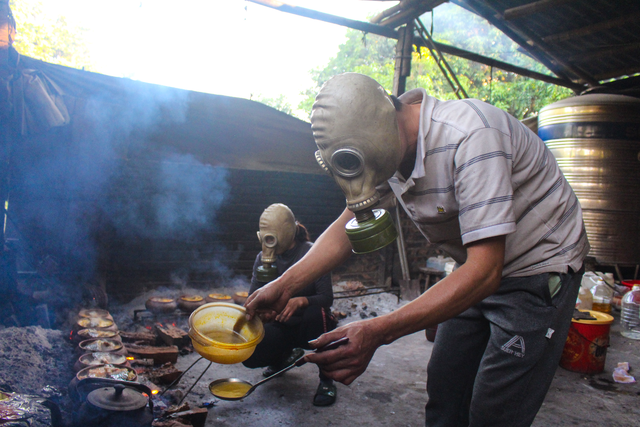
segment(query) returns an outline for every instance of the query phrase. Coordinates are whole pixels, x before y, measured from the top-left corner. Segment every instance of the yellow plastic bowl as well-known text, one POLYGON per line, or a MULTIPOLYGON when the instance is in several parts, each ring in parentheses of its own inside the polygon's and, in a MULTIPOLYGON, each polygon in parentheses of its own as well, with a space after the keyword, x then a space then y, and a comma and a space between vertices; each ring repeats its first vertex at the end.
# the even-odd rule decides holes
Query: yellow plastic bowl
POLYGON ((244 322, 238 332, 244 342, 237 343, 222 342, 211 337, 220 334, 230 336, 238 319, 245 316, 246 311, 244 307, 228 303, 210 303, 201 306, 192 312, 189 319, 189 333, 194 349, 207 360, 222 364, 233 364, 242 362, 248 359, 253 353, 257 344, 264 338, 264 329, 261 320, 256 316, 248 322, 244 322))

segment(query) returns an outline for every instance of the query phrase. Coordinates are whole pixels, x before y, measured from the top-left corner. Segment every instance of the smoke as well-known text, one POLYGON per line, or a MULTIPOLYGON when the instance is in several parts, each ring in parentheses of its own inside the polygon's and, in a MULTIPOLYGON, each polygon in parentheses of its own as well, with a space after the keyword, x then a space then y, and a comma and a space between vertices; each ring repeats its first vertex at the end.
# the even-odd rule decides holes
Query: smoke
MULTIPOLYGON (((71 125, 44 134, 27 137, 15 157, 12 194, 16 195, 15 210, 10 201, 10 211, 16 220, 16 232, 26 246, 31 246, 32 264, 49 253, 59 260, 63 275, 71 275, 81 282, 95 279, 97 272, 107 270, 115 252, 114 242, 160 241, 165 247, 170 239, 197 239, 216 228, 216 214, 228 196, 227 169, 199 162, 193 153, 180 152, 162 135, 168 130, 185 123, 189 105, 189 92, 175 89, 123 80, 118 81, 119 87, 101 87, 102 82, 97 80, 90 96, 66 99, 72 114, 71 125)), ((133 253, 138 260, 145 254, 133 253)))
POLYGON ((215 220, 217 211, 228 195, 227 170, 200 163, 192 155, 169 153, 161 160, 142 167, 138 162, 124 162, 115 176, 110 189, 110 193, 103 208, 118 234, 122 236, 149 238, 176 238, 187 239, 195 236, 204 229, 209 229, 215 220))

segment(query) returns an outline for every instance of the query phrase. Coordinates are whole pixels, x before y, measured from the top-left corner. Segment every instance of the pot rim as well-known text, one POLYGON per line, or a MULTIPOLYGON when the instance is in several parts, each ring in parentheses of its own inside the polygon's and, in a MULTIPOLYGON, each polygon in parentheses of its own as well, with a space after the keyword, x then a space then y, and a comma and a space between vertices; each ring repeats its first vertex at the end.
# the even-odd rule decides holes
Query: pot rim
POLYGON ((123 343, 113 338, 90 338, 92 339, 87 339, 80 342, 78 346, 81 350, 91 352, 96 352, 90 349, 86 349, 85 346, 92 342, 100 340, 107 341, 111 341, 116 345, 112 350, 106 351, 102 350, 97 352, 101 352, 109 353, 113 352, 118 351, 123 348, 123 343))
POLYGON ((138 376, 137 372, 133 368, 125 366, 112 364, 101 364, 97 365, 92 365, 84 368, 77 372, 76 375, 77 380, 80 381, 87 378, 94 378, 111 380, 131 382, 135 382, 138 380, 138 376), (117 380, 113 378, 105 377, 91 377, 85 376, 84 378, 80 378, 80 374, 91 369, 95 369, 103 367, 108 365, 116 367, 120 369, 124 369, 134 374, 134 379, 130 380, 117 380))
MULTIPOLYGON (((84 358, 88 358, 88 356, 93 354, 96 353, 104 353, 109 355, 113 355, 113 354, 113 352, 92 352, 90 353, 86 353, 79 356, 78 361, 79 363, 85 367, 94 367, 99 365, 103 365, 104 363, 92 364, 88 364, 82 359, 84 358)), ((114 355, 115 356, 121 357, 125 360, 121 363, 117 363, 113 362, 109 363, 110 365, 119 366, 125 365, 127 361, 126 356, 122 355, 114 355)))

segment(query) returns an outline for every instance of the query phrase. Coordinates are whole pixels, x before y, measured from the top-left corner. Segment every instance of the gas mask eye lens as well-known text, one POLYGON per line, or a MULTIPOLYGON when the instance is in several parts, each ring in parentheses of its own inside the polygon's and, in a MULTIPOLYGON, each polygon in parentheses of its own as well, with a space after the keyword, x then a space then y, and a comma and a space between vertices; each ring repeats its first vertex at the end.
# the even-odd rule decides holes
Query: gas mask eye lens
POLYGON ((275 247, 277 243, 277 240, 275 236, 271 235, 267 235, 265 236, 264 237, 264 243, 266 247, 275 247))
POLYGON ((347 178, 351 178, 360 175, 364 168, 364 160, 362 155, 354 149, 348 148, 341 149, 334 152, 331 157, 331 163, 335 171, 340 175, 347 178))

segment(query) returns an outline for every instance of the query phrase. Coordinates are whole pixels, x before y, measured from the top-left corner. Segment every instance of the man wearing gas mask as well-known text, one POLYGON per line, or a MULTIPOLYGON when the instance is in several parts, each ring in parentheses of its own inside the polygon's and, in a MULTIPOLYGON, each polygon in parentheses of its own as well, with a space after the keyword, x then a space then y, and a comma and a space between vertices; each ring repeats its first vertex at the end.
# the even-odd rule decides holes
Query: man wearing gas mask
MULTIPOLYGON (((248 368, 267 367, 262 374, 267 378, 290 365, 304 355, 304 349, 310 349, 308 342, 335 328, 336 324, 330 309, 333 302, 333 294, 330 274, 325 274, 298 291, 289 299, 283 310, 278 313, 272 312, 263 313, 265 335, 250 358, 242 363, 248 368)), ((296 220, 293 213, 286 205, 277 203, 267 207, 260 217, 258 237, 262 245, 262 250, 257 256, 254 265, 249 295, 274 280, 304 256, 312 246, 307 229, 296 220)), ((336 401, 336 389, 332 379, 320 372, 320 381, 313 399, 314 406, 329 406, 336 401)))
POLYGON ((315 157, 341 187, 347 198, 347 209, 318 239, 307 255, 280 277, 251 296, 245 304, 250 315, 262 309, 281 311, 290 297, 301 287, 342 263, 353 253, 375 250, 392 241, 395 235, 383 210, 374 209, 390 190, 429 243, 437 244, 462 265, 415 300, 387 315, 348 324, 321 336, 310 344, 316 348, 347 335, 350 343, 331 351, 307 355, 308 362, 317 363, 327 376, 349 385, 366 369, 377 347, 439 323, 438 331, 427 371, 426 426, 530 426, 547 392, 562 353, 581 280, 583 260, 589 250, 579 202, 543 141, 516 119, 501 110, 477 100, 440 101, 427 95, 424 89, 414 89, 397 98, 390 97, 378 83, 363 74, 347 73, 331 78, 319 91, 311 116, 312 130, 319 150, 315 157))

